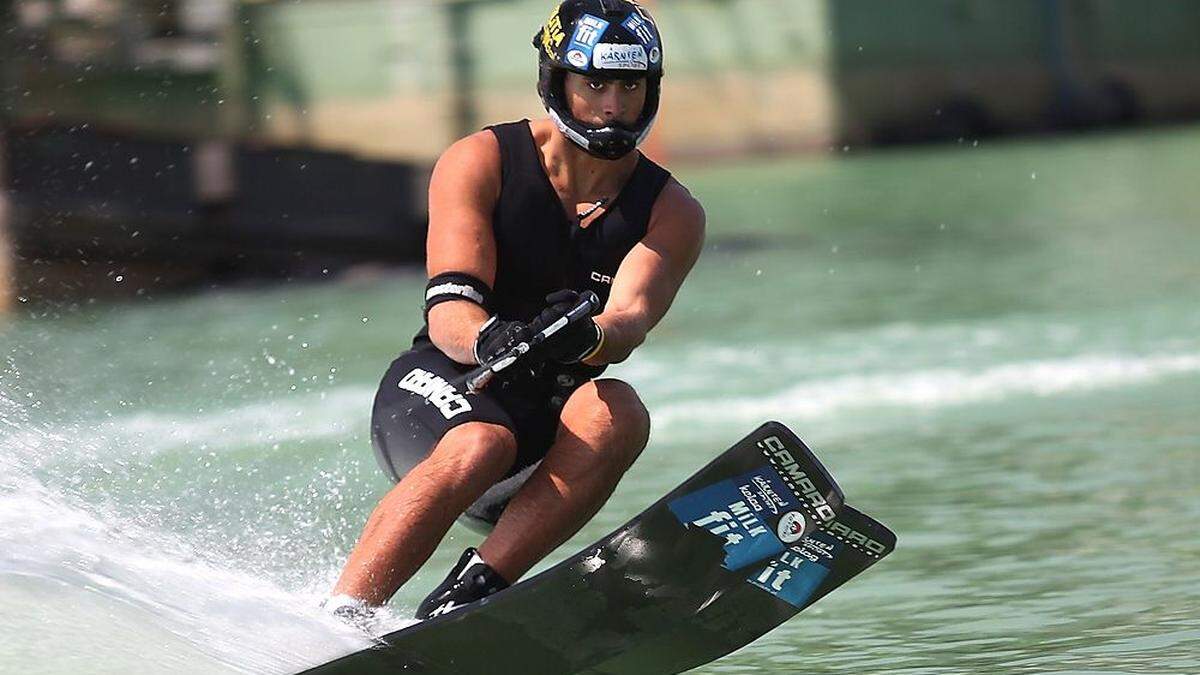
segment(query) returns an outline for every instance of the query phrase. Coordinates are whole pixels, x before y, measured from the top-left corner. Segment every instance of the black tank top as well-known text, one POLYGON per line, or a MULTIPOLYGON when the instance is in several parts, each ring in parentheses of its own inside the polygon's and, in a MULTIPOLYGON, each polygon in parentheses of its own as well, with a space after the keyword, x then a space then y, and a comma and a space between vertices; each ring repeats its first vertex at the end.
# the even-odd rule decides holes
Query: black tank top
MULTIPOLYGON (((670 173, 640 153, 638 163, 621 191, 586 228, 568 216, 543 167, 528 119, 487 127, 498 139, 501 157, 501 188, 492 219, 497 255, 496 272, 490 311, 505 320, 531 321, 544 307, 546 295, 563 288, 594 291, 604 305, 609 297, 612 279, 625 255, 645 236, 653 204, 670 177, 670 173)), ((599 374, 604 367, 577 366, 554 368, 544 374, 576 384, 599 374)), ((427 327, 417 337, 426 339, 427 327)))
POLYGON ((544 169, 528 120, 488 127, 500 141, 502 186, 492 219, 497 249, 497 261, 492 310, 504 319, 530 321, 545 305, 545 295, 563 288, 594 291, 603 303, 607 301, 613 277, 626 254, 645 236, 652 207, 671 174, 644 156, 640 156, 637 166, 619 193, 586 228, 568 216, 544 169))

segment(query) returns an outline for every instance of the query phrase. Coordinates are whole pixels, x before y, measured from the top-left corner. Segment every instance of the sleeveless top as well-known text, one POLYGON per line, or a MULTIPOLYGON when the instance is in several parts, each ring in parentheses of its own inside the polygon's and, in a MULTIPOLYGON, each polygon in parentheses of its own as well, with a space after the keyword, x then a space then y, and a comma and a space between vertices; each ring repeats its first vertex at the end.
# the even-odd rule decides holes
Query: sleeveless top
MULTIPOLYGON (((528 119, 487 127, 498 139, 501 158, 501 190, 491 218, 496 247, 496 271, 489 311, 504 320, 530 321, 546 306, 545 296, 559 289, 593 290, 604 306, 609 296, 612 280, 626 254, 645 236, 653 204, 669 179, 670 173, 640 153, 637 165, 618 195, 605 205, 605 210, 582 228, 573 214, 569 218, 544 169, 528 119)), ((577 385, 605 370, 600 366, 547 364, 546 373, 533 373, 577 385)), ((428 334, 425 326, 418 338, 428 334)))

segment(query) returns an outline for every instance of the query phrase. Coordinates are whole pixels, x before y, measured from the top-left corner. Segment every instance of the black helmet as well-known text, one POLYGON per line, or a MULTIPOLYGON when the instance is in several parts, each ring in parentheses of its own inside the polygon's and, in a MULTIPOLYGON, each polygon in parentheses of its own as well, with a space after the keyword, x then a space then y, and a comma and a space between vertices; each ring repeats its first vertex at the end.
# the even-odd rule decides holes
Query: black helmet
POLYGON ((533 45, 539 50, 539 71, 538 92, 548 113, 564 134, 591 155, 612 160, 628 154, 648 135, 658 111, 663 70, 663 56, 660 36, 655 22, 643 7, 628 0, 564 0, 551 14, 546 23, 533 38, 533 45), (585 124, 571 115, 564 92, 565 75, 567 71, 604 78, 623 79, 646 78, 646 98, 638 119, 631 126, 615 122, 600 127, 585 124))

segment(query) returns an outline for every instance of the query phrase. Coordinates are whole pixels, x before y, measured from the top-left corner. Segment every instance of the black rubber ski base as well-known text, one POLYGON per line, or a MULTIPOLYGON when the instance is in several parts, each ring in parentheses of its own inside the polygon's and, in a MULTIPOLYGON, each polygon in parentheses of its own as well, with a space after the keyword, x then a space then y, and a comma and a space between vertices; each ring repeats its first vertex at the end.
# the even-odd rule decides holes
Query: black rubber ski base
POLYGON ((637 517, 600 541, 552 568, 470 606, 384 636, 381 644, 303 672, 314 675, 418 673, 560 674, 579 673, 662 674, 680 672, 737 650, 789 618, 893 550, 896 538, 885 527, 844 504, 841 490, 805 445, 781 423, 763 425, 637 517))

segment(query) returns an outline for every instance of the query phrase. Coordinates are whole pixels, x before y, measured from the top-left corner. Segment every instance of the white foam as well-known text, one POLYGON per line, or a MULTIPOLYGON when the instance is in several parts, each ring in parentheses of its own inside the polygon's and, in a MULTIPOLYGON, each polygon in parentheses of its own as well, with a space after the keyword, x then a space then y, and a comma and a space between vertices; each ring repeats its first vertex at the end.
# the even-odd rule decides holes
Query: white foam
POLYGON ((1166 377, 1200 372, 1200 353, 1142 355, 1094 354, 1066 358, 1013 362, 979 369, 943 368, 862 376, 845 376, 802 382, 768 395, 703 398, 658 406, 652 413, 656 427, 695 423, 698 419, 710 422, 756 421, 770 417, 787 419, 829 416, 848 410, 883 406, 913 409, 932 409, 981 403, 1025 396, 1052 396, 1152 382, 1166 377))
MULTIPOLYGON (((82 625, 104 625, 107 616, 123 616, 123 630, 142 631, 141 639, 154 642, 164 631, 199 652, 195 662, 218 662, 238 672, 291 673, 371 645, 372 638, 319 610, 336 570, 307 575, 304 588, 287 589, 264 577, 240 570, 195 548, 167 529, 141 527, 114 515, 104 506, 52 488, 38 478, 41 465, 66 452, 96 453, 99 448, 120 446, 124 457, 133 452, 153 453, 183 443, 203 443, 214 446, 345 433, 343 417, 360 413, 369 397, 362 388, 344 388, 334 392, 214 412, 199 419, 148 413, 101 421, 90 431, 103 437, 84 448, 62 433, 43 430, 30 423, 24 406, 4 390, 0 395, 0 510, 0 587, 8 588, 6 597, 32 597, 17 590, 39 588, 47 597, 20 610, 25 624, 54 623, 65 613, 91 612, 72 619, 82 625), (101 602, 81 602, 79 593, 101 598, 101 602)), ((401 628, 407 621, 385 609, 373 627, 381 633, 401 628)), ((83 635, 77 649, 86 650, 88 636, 83 635)), ((127 635, 122 637, 136 644, 139 637, 127 635)))
MULTIPOLYGON (((259 673, 293 672, 370 645, 372 639, 320 611, 317 606, 329 586, 327 578, 314 580, 310 588, 287 590, 270 581, 208 559, 170 534, 142 529, 106 516, 100 507, 71 505, 70 499, 59 497, 8 458, 3 463, 6 475, 0 485, 0 581, 22 586, 22 579, 45 580, 76 593, 81 590, 104 597, 108 604, 90 611, 106 613, 118 607, 141 620, 146 635, 167 631, 211 659, 240 671, 259 673)), ((64 605, 52 594, 39 606, 22 610, 49 613, 81 611, 78 604, 64 605)), ((378 626, 381 632, 403 626, 399 617, 384 611, 378 626)), ((103 622, 103 616, 79 617, 83 623, 103 622)), ((87 649, 85 635, 77 649, 87 649)))

